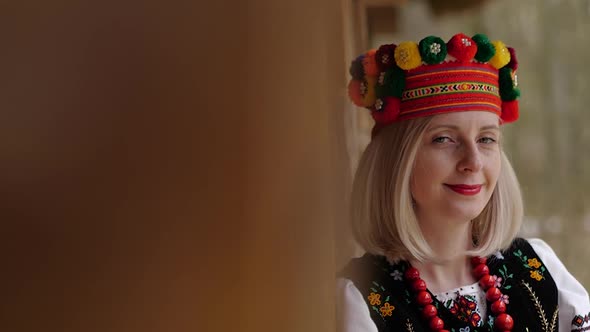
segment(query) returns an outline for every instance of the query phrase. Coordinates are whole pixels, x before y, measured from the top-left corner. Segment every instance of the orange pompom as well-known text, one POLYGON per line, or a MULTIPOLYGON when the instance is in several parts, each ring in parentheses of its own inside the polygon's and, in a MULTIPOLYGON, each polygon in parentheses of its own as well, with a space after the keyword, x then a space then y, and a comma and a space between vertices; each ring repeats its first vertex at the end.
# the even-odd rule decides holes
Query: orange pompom
POLYGON ((501 119, 503 123, 510 123, 516 121, 519 117, 519 105, 517 100, 513 100, 511 101, 503 101, 502 104, 502 110, 501 119))
POLYGON ((379 74, 379 70, 377 65, 375 55, 377 50, 373 49, 368 51, 365 55, 363 59, 363 66, 366 77, 367 76, 375 77, 379 74))
POLYGON ((351 100, 356 106, 363 107, 363 96, 361 92, 361 86, 362 82, 358 80, 353 79, 349 81, 348 88, 348 95, 351 100))

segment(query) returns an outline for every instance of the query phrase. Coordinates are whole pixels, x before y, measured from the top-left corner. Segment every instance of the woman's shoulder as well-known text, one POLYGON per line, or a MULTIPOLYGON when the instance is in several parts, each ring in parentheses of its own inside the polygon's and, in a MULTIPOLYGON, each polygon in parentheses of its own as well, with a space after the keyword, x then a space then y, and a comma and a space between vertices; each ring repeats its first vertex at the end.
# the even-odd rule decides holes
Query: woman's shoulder
POLYGON ((536 238, 519 239, 518 243, 521 245, 526 242, 532 249, 539 258, 540 262, 551 276, 555 283, 558 291, 559 323, 559 331, 566 331, 582 329, 590 329, 590 301, 588 293, 582 284, 571 274, 550 245, 542 239, 536 238))

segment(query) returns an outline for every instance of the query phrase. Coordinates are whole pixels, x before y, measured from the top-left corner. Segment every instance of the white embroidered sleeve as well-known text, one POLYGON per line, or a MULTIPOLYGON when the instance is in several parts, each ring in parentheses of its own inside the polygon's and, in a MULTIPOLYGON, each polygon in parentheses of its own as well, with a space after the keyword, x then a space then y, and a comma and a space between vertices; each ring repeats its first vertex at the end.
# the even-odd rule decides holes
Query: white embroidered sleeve
POLYGON ((566 268, 556 255, 549 245, 542 240, 538 239, 528 239, 529 242, 544 264, 557 285, 558 291, 559 321, 559 332, 580 331, 590 331, 590 323, 587 318, 590 313, 590 302, 588 293, 582 285, 568 272, 566 268))
POLYGON ((343 278, 338 278, 336 281, 336 309, 338 332, 378 332, 377 328, 371 318, 368 307, 361 293, 355 286, 351 280, 343 278))

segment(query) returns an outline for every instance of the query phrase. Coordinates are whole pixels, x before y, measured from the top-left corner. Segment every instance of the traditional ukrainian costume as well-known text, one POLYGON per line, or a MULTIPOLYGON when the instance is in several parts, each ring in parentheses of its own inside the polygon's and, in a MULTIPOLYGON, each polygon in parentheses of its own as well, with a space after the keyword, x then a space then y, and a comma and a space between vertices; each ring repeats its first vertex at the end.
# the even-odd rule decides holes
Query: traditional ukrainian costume
MULTIPOLYGON (((586 290, 566 269, 549 246, 541 240, 516 239, 509 249, 495 254, 487 258, 487 264, 495 285, 503 295, 497 300, 505 304, 506 312, 515 319, 511 331, 548 332, 590 331, 590 304, 586 290)), ((341 273, 337 282, 339 330, 344 332, 403 331, 432 331, 422 314, 422 307, 416 302, 413 289, 404 276, 409 265, 405 262, 389 263, 385 257, 366 254, 361 257, 352 260, 341 273)), ((444 322, 446 330, 458 332, 494 331, 496 315, 492 312, 484 290, 479 282, 442 293, 431 295, 439 316, 444 322)))

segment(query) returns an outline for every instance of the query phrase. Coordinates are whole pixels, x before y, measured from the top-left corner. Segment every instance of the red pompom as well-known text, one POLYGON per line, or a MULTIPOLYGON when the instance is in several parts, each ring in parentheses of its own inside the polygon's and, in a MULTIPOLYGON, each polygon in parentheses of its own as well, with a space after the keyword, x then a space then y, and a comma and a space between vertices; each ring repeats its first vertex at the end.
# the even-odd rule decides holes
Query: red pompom
POLYGON ((488 289, 486 293, 486 298, 489 302, 493 302, 499 300, 502 295, 501 291, 496 287, 492 287, 488 289))
POLYGON ((460 61, 467 62, 472 60, 477 52, 477 45, 475 41, 468 36, 464 34, 460 33, 452 37, 447 44, 447 52, 458 60, 460 61))
POLYGON ((512 100, 514 101, 503 101, 502 104, 502 110, 501 119, 503 123, 510 123, 516 121, 519 117, 519 105, 517 100, 512 100))
POLYGON ((484 276, 489 274, 489 269, 487 265, 485 264, 480 264, 474 268, 473 273, 476 278, 480 278, 484 276))
MULTIPOLYGON (((395 121, 398 117, 400 113, 400 104, 401 100, 396 97, 385 97, 381 99, 382 104, 380 110, 375 109, 371 113, 374 120, 378 123, 382 125, 388 124, 395 121)), ((419 274, 417 269, 410 267, 406 272, 407 275, 410 270, 414 270, 417 272, 410 272, 413 273, 417 273, 414 279, 410 278, 406 275, 407 280, 413 280, 419 278, 419 274)))
POLYGON ((375 58, 377 66, 380 72, 384 72, 393 67, 396 66, 394 55, 395 50, 396 46, 395 44, 386 44, 379 47, 375 54, 375 58))
POLYGON ((518 68, 518 61, 516 56, 515 51, 512 47, 507 47, 508 50, 510 54, 510 61, 506 66, 514 71, 516 71, 518 68))

